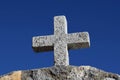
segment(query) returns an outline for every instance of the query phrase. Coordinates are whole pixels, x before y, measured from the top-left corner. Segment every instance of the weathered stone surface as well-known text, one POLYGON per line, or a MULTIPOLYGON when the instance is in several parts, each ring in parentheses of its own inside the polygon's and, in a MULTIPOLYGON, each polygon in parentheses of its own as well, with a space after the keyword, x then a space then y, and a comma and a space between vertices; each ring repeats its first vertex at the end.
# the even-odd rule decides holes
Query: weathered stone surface
POLYGON ((54 19, 54 35, 41 36, 33 37, 32 42, 33 43, 32 46, 34 50, 34 51, 38 52, 49 51, 54 49, 54 61, 55 65, 65 65, 65 66, 69 65, 69 58, 68 49, 75 49, 82 48, 86 48, 90 46, 90 41, 88 32, 83 32, 73 33, 67 34, 67 21, 65 16, 55 16, 54 19))
POLYGON ((94 67, 86 66, 79 66, 81 67, 73 66, 54 66, 49 68, 35 69, 31 70, 19 71, 14 72, 0 77, 0 80, 120 80, 120 79, 119 75, 111 73, 106 72, 95 68, 94 67))

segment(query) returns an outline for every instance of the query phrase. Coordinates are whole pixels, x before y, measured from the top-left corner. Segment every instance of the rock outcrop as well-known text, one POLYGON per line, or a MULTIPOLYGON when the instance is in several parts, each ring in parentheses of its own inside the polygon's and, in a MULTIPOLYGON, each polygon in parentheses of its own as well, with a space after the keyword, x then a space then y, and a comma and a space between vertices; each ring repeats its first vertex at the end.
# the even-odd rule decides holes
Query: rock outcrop
POLYGON ((104 70, 100 70, 96 68, 88 66, 79 66, 81 67, 73 66, 55 66, 47 68, 36 69, 30 70, 18 71, 12 72, 8 74, 1 76, 0 75, 0 80, 120 80, 120 76, 117 74, 115 74, 103 71, 104 70))

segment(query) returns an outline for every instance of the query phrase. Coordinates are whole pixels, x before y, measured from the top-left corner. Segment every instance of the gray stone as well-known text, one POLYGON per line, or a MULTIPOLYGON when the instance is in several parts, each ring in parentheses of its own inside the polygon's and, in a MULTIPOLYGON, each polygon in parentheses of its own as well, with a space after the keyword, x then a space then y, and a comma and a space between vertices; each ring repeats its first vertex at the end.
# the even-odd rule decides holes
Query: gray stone
POLYGON ((111 73, 106 72, 93 67, 87 66, 82 66, 78 67, 74 66, 65 66, 59 65, 61 66, 54 66, 50 68, 37 69, 33 70, 23 71, 22 74, 22 80, 26 80, 26 78, 31 77, 32 79, 33 80, 120 80, 119 77, 119 75, 111 73))
POLYGON ((103 80, 114 80, 116 79, 110 78, 106 78, 103 80))
POLYGON ((65 66, 61 65, 59 66, 55 66, 47 68, 35 69, 30 70, 18 71, 12 72, 9 74, 5 74, 7 75, 0 76, 0 80, 120 80, 120 76, 119 78, 120 75, 107 72, 104 71, 93 67, 87 66, 79 66, 81 67, 73 66, 65 66))
POLYGON ((33 43, 32 46, 34 50, 34 51, 39 52, 50 51, 54 49, 54 59, 55 65, 65 65, 65 66, 69 65, 69 58, 68 49, 75 49, 82 48, 86 48, 90 46, 90 41, 88 32, 80 32, 67 34, 67 21, 65 17, 66 16, 55 16, 54 19, 54 35, 41 36, 33 37, 32 42, 33 43))

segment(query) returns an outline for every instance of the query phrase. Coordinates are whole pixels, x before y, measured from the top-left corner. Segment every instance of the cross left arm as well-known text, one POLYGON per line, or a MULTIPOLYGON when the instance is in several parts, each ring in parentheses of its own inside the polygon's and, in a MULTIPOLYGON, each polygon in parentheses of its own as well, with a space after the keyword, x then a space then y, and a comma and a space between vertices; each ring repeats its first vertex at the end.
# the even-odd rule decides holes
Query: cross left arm
POLYGON ((45 36, 41 36, 33 37, 32 42, 33 42, 32 46, 35 52, 40 52, 49 51, 53 50, 54 39, 54 35, 49 35, 45 36))

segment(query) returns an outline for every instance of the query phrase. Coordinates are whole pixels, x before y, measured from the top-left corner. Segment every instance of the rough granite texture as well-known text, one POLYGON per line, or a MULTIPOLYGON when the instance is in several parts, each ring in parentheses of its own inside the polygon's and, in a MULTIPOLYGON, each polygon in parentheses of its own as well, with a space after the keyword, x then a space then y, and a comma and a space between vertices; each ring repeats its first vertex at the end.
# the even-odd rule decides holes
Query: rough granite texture
POLYGON ((29 70, 21 71, 17 71, 4 75, 0 77, 0 80, 120 80, 120 76, 117 74, 109 73, 98 69, 93 67, 87 66, 79 66, 81 67, 73 66, 52 66, 54 67, 45 68, 37 69, 29 70))
POLYGON ((72 49, 85 48, 89 47, 90 45, 89 33, 87 32, 80 32, 67 34, 67 21, 65 16, 55 16, 54 19, 54 35, 40 36, 33 37, 32 42, 32 46, 34 50, 34 51, 39 52, 54 50, 54 64, 57 65, 65 65, 65 66, 69 65, 69 58, 68 49, 72 49))

